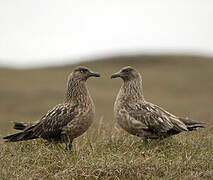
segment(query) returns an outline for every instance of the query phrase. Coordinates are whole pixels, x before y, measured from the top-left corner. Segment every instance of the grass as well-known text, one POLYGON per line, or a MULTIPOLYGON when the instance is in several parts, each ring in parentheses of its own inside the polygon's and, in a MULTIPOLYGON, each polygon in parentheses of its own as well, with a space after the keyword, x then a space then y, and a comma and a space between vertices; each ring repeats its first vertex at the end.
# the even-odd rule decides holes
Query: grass
MULTIPOLYGON (((41 139, 23 142, 13 143, 4 143, 0 139, 0 179, 213 179, 213 114, 212 110, 213 104, 212 98, 213 86, 212 80, 213 74, 212 68, 213 64, 213 59, 209 59, 200 57, 170 56, 136 56, 132 57, 116 57, 102 61, 98 61, 82 63, 103 74, 101 79, 92 79, 88 81, 88 86, 96 106, 96 120, 88 131, 83 135, 75 140, 73 144, 73 152, 69 153, 65 152, 63 144, 51 144, 41 139), (150 141, 148 147, 144 147, 140 138, 132 136, 123 131, 113 120, 113 105, 116 95, 121 84, 121 80, 112 80, 109 78, 111 74, 119 70, 123 65, 131 65, 136 68, 142 73, 145 98, 149 101, 159 105, 172 112, 181 116, 187 116, 193 119, 208 122, 208 127, 195 132, 183 133, 166 139, 161 141, 150 141)), ((37 120, 49 109, 63 100, 64 96, 64 89, 66 85, 66 77, 73 68, 69 66, 49 68, 20 70, 4 69, 0 69, 0 135, 2 136, 15 132, 12 128, 11 121, 21 121, 28 122, 37 120)))

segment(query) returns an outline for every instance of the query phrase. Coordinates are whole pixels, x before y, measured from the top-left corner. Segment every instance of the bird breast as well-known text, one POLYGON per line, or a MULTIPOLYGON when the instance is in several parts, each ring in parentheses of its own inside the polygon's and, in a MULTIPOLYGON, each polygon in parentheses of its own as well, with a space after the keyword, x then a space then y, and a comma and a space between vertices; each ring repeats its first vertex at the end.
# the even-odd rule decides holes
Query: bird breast
POLYGON ((74 119, 69 123, 68 124, 64 130, 65 134, 66 134, 72 138, 73 139, 81 135, 86 131, 88 130, 88 129, 91 125, 95 117, 95 112, 94 108, 88 107, 83 109, 82 109, 79 115, 79 116, 74 119))

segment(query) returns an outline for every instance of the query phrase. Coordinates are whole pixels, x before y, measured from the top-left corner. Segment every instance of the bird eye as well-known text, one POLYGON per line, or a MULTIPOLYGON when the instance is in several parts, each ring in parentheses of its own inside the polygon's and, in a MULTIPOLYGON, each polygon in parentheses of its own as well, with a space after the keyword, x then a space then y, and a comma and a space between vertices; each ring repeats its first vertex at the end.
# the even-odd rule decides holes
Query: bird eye
POLYGON ((89 70, 85 69, 80 69, 81 74, 82 73, 85 73, 89 70))
POLYGON ((133 70, 130 68, 125 68, 127 69, 123 69, 122 72, 127 73, 131 72, 133 70))
POLYGON ((124 69, 123 71, 124 73, 128 73, 129 71, 129 69, 124 69))

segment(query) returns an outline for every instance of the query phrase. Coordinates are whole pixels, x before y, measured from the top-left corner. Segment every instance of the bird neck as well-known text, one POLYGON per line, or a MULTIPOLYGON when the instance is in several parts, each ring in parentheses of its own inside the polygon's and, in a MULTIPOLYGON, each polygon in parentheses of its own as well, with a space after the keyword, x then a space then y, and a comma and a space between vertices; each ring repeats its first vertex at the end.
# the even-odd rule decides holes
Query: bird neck
POLYGON ((120 90, 120 98, 126 101, 131 101, 140 100, 144 101, 143 93, 142 88, 142 80, 139 78, 132 80, 128 81, 124 81, 124 82, 120 90))
POLYGON ((73 79, 70 79, 68 82, 67 90, 65 98, 65 102, 68 103, 81 104, 85 104, 90 103, 91 99, 89 95, 89 94, 88 90, 84 81, 77 80, 73 79))

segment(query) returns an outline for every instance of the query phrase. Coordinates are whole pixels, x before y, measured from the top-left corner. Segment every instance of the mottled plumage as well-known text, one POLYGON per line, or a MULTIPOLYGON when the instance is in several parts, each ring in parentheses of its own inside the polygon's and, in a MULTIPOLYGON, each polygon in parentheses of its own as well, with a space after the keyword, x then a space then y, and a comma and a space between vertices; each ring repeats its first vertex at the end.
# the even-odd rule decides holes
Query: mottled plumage
POLYGON ((112 75, 111 78, 115 78, 119 77, 123 79, 123 84, 117 96, 114 106, 114 115, 115 119, 120 126, 129 133, 143 138, 145 145, 147 138, 154 139, 161 138, 165 138, 171 135, 177 134, 183 131, 191 131, 203 126, 204 123, 192 121, 185 118, 181 118, 174 115, 166 111, 160 107, 154 104, 147 102, 144 98, 142 90, 142 79, 140 75, 136 70, 129 66, 121 69, 119 72, 112 75))
POLYGON ((95 108, 92 100, 90 96, 85 83, 88 78, 92 76, 98 77, 101 76, 97 73, 91 72, 88 68, 84 67, 78 67, 69 75, 66 96, 64 103, 56 105, 53 109, 49 110, 41 119, 35 122, 27 124, 14 122, 14 129, 22 130, 22 132, 14 134, 4 137, 7 142, 11 142, 27 140, 39 138, 45 139, 49 141, 65 142, 67 144, 66 149, 71 149, 73 139, 81 135, 88 129, 92 122, 95 116, 95 108))

